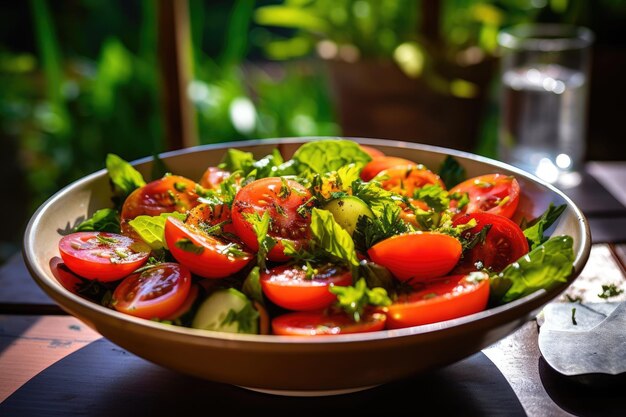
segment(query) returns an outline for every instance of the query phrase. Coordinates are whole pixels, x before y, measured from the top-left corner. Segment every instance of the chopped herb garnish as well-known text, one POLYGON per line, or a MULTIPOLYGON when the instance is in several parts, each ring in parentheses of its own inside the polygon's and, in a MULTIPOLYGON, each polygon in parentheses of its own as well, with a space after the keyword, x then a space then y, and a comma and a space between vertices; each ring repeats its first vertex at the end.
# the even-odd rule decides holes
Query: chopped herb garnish
POLYGON ((280 177, 281 181, 281 186, 279 191, 277 195, 280 199, 284 199, 288 198, 291 194, 291 191, 287 181, 285 177, 280 177))
POLYGON ((103 244, 109 245, 113 245, 119 243, 119 242, 117 239, 110 237, 103 236, 102 234, 96 234, 95 236, 98 241, 103 244))
POLYGON ((182 238, 175 242, 176 247, 185 251, 193 253, 197 255, 201 254, 204 250, 204 247, 197 245, 187 238, 182 238))
POLYGON ((602 292, 597 296, 604 299, 615 297, 623 293, 624 291, 623 289, 619 289, 615 284, 610 284, 606 285, 602 285, 602 292))
POLYGON ((354 286, 334 286, 329 288, 329 291, 337 295, 337 306, 341 308, 357 322, 360 320, 366 306, 370 305, 375 306, 387 306, 391 304, 391 300, 384 288, 378 287, 372 289, 368 288, 365 279, 360 278, 354 286))
POLYGON ((571 311, 571 315, 572 323, 573 325, 577 325, 577 322, 575 316, 576 312, 576 308, 574 306, 571 311))

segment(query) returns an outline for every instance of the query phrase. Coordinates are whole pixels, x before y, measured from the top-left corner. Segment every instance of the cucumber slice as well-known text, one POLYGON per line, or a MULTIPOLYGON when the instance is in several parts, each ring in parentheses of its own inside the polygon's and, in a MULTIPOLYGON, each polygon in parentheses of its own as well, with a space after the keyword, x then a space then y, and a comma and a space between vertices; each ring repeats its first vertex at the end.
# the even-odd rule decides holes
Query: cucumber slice
POLYGON ((356 228, 357 220, 361 215, 373 218, 374 216, 368 205, 362 200, 354 196, 347 196, 330 200, 323 208, 331 213, 338 224, 351 235, 352 235, 356 228))
POLYGON ((248 298, 241 292, 233 288, 218 290, 211 294, 200 306, 192 322, 192 328, 235 333, 247 333, 258 334, 258 321, 259 315, 248 298))

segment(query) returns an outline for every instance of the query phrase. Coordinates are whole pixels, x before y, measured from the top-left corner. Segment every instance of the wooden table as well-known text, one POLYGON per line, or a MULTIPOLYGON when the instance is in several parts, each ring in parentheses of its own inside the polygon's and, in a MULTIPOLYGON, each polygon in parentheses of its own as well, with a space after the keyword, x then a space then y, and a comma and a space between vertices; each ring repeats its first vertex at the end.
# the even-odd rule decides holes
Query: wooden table
MULTIPOLYGON (((65 315, 36 285, 27 272, 19 254, 0 269, 0 416, 137 415, 239 415, 252 412, 262 415, 317 415, 332 411, 364 415, 404 415, 427 414, 560 416, 565 415, 626 415, 623 383, 599 386, 582 385, 555 372, 542 358, 537 345, 538 325, 533 319, 513 334, 467 359, 434 372, 353 394, 319 398, 278 397, 181 375, 143 360, 114 345, 73 317, 65 315)), ((626 185, 626 163, 589 163, 582 185, 567 192, 578 204, 589 219, 594 244, 588 264, 567 293, 582 296, 585 302, 603 301, 596 296, 602 283, 614 283, 626 288, 626 185)), ((626 293, 614 300, 626 299, 626 293)), ((566 302, 564 295, 558 302, 566 302)))

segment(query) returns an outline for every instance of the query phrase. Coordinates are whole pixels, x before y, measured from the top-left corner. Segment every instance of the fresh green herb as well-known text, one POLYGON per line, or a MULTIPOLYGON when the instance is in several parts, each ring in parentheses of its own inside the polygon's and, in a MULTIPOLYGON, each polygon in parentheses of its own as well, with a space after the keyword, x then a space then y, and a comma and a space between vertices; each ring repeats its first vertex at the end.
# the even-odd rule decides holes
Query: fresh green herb
MULTIPOLYGON (((466 240, 461 232, 461 240, 463 253, 472 249, 477 245, 482 245, 486 242, 486 237, 493 225, 491 224, 486 224, 480 231, 467 239, 466 240)), ((475 223, 475 219, 473 219, 475 223)))
POLYGON ((117 210, 109 208, 105 208, 96 211, 91 218, 85 220, 72 229, 73 232, 86 231, 100 231, 114 233, 120 233, 120 223, 119 214, 117 210))
POLYGON ((365 279, 361 278, 356 282, 354 286, 334 286, 329 288, 329 291, 337 296, 337 305, 353 318, 355 322, 359 322, 366 306, 370 305, 375 306, 387 306, 391 304, 391 300, 384 288, 378 287, 372 289, 368 288, 365 279))
POLYGON ((243 257, 247 255, 247 253, 243 251, 243 250, 240 245, 234 242, 230 242, 226 244, 226 245, 219 249, 218 253, 222 254, 236 258, 243 257))
POLYGON ((436 212, 442 212, 449 208, 450 202, 449 193, 438 185, 436 184, 429 184, 414 191, 414 198, 425 202, 430 208, 436 212))
POLYGON ((358 267, 359 262, 355 250, 354 243, 349 233, 340 226, 335 220, 332 214, 326 210, 312 208, 311 223, 310 227, 313 241, 317 247, 336 260, 341 262, 353 268, 358 267))
POLYGON ((577 325, 577 322, 575 317, 576 311, 576 307, 572 308, 571 313, 572 324, 575 325, 577 325))
POLYGON ((456 200, 457 202, 456 207, 457 211, 462 209, 469 204, 470 200, 469 198, 469 194, 465 192, 457 192, 455 193, 450 193, 449 196, 450 200, 456 200))
POLYGON ((361 215, 357 221, 356 229, 353 234, 353 238, 355 243, 356 249, 363 253, 367 252, 367 250, 380 241, 395 235, 408 232, 412 230, 409 226, 400 219, 400 209, 394 204, 387 204, 384 208, 380 216, 373 218, 361 215))
POLYGON ((316 199, 315 197, 311 197, 297 208, 296 211, 301 217, 305 217, 310 214, 311 211, 313 207, 313 204, 316 199))
POLYGON ((466 171, 458 162, 455 158, 448 154, 443 162, 439 168, 439 172, 438 173, 445 185, 447 189, 451 189, 454 186, 462 182, 466 179, 466 171))
POLYGON ((542 245, 532 250, 521 258, 508 266, 500 273, 491 277, 490 284, 490 303, 498 305, 515 300, 530 294, 540 289, 549 290, 562 283, 566 282, 572 271, 574 257, 572 236, 557 236, 549 239, 542 245))
POLYGON ((262 288, 260 282, 260 268, 256 265, 249 273, 243 282, 242 291, 246 296, 252 300, 256 301, 263 305, 264 303, 262 288))
POLYGON ((240 333, 256 333, 257 323, 259 316, 258 311, 254 308, 250 302, 247 302, 243 308, 237 312, 232 309, 230 309, 220 324, 221 327, 226 327, 235 323, 237 324, 237 331, 240 333))
POLYGON ((257 237, 258 246, 259 248, 257 252, 257 263, 264 271, 266 268, 266 256, 277 243, 276 239, 269 235, 271 218, 269 212, 270 211, 265 211, 262 217, 256 212, 248 214, 245 214, 246 221, 251 224, 254 231, 257 237))
POLYGON ((277 195, 280 199, 284 199, 288 198, 291 194, 291 190, 285 177, 280 177, 281 181, 281 186, 279 191, 277 195))
POLYGON ((175 242, 175 246, 180 249, 185 251, 188 252, 198 255, 202 254, 204 250, 204 247, 197 245, 187 238, 181 238, 175 242))
POLYGON ((113 189, 114 196, 113 198, 116 206, 121 207, 124 201, 129 194, 136 189, 146 184, 142 174, 137 171, 133 166, 115 154, 108 154, 105 163, 113 189))
POLYGON ((114 245, 120 242, 117 239, 110 237, 103 236, 102 234, 96 234, 95 236, 98 241, 103 244, 108 245, 114 245))
POLYGON ((329 172, 336 171, 343 167, 352 163, 357 164, 365 164, 371 160, 370 156, 360 148, 358 144, 352 141, 339 139, 322 140, 309 142, 301 146, 295 153, 293 157, 296 170, 300 176, 306 176, 314 174, 323 174, 329 172))
POLYGON ((142 240, 150 246, 153 250, 167 249, 167 245, 165 240, 164 233, 165 223, 168 217, 172 216, 182 221, 184 221, 187 215, 177 212, 171 213, 163 213, 158 216, 153 216, 141 215, 129 221, 129 224, 142 240))
POLYGON ((246 152, 233 148, 229 148, 226 152, 220 164, 219 163, 219 168, 231 172, 240 171, 246 174, 253 169, 252 166, 255 161, 252 152, 246 152))
POLYGON ((173 185, 177 192, 185 192, 187 188, 187 186, 185 183, 181 182, 174 182, 174 184, 173 185))
POLYGON ((619 289, 615 284, 610 284, 606 285, 602 285, 602 292, 597 296, 604 299, 606 299, 618 296, 624 292, 624 290, 623 289, 619 289))
POLYGON ((544 234, 547 229, 556 221, 565 209, 567 205, 554 206, 551 202, 549 207, 543 214, 526 225, 523 232, 529 243, 530 248, 533 249, 537 247, 547 240, 547 238, 544 234))
POLYGON ((283 241, 283 245, 285 246, 284 253, 295 260, 308 265, 309 270, 314 271, 312 265, 317 265, 327 262, 338 262, 350 268, 353 277, 358 275, 358 266, 359 262, 355 251, 354 244, 349 233, 344 230, 335 220, 331 213, 326 210, 313 208, 311 215, 311 238, 306 248, 299 248, 288 241, 283 241))
POLYGON ((387 290, 388 294, 395 291, 395 285, 396 281, 390 271, 385 267, 370 261, 364 260, 359 263, 359 276, 364 278, 369 288, 381 287, 387 290))
POLYGON ((566 298, 567 298, 569 302, 573 303, 578 302, 576 303, 581 303, 582 301, 582 297, 579 296, 573 297, 568 294, 567 293, 566 298))

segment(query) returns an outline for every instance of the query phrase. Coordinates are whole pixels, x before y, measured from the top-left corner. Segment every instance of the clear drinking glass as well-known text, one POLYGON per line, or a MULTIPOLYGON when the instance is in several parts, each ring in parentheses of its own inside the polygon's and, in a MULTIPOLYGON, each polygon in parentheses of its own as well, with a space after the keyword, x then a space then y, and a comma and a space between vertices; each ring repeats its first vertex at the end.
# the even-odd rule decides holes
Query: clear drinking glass
POLYGON ((585 28, 558 24, 531 24, 517 26, 500 32, 498 40, 502 56, 501 78, 502 84, 499 135, 499 157, 504 161, 528 171, 549 182, 563 188, 577 185, 581 178, 579 171, 584 160, 591 46, 594 38, 593 32, 585 28))

